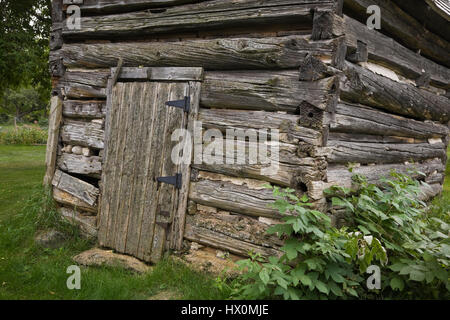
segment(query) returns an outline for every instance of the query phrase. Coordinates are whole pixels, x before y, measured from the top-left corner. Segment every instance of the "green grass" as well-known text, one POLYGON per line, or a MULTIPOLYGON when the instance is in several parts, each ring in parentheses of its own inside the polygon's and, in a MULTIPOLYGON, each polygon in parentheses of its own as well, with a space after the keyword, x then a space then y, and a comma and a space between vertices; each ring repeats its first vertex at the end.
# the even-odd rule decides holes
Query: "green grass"
POLYGON ((181 299, 224 299, 229 294, 215 288, 213 278, 205 274, 193 271, 183 265, 172 260, 165 260, 155 266, 153 272, 143 275, 137 275, 119 268, 103 267, 81 267, 81 290, 69 290, 66 286, 67 277, 66 270, 68 266, 73 265, 72 257, 77 254, 92 247, 92 244, 73 235, 62 248, 55 250, 41 248, 35 245, 33 240, 36 229, 55 223, 55 213, 51 210, 43 210, 47 206, 41 185, 44 172, 45 147, 37 146, 0 146, 0 238, 0 299, 145 299, 161 291, 169 290, 178 292, 181 299))

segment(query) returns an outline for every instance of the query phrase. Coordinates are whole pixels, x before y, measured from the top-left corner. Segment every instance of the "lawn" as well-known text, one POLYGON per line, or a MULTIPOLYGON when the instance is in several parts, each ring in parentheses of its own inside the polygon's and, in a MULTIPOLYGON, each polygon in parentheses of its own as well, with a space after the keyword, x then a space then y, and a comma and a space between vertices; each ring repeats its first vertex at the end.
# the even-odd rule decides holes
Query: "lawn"
POLYGON ((164 261, 155 266, 152 272, 144 275, 137 275, 121 269, 108 267, 100 268, 90 267, 81 269, 81 290, 68 290, 66 284, 68 275, 66 271, 67 267, 74 264, 71 257, 91 247, 91 243, 77 238, 67 241, 64 247, 54 250, 37 247, 33 240, 37 228, 35 211, 38 211, 43 192, 41 185, 44 172, 45 146, 0 146, 0 238, 0 299, 146 299, 162 291, 170 290, 178 293, 181 299, 225 299, 227 294, 215 288, 212 276, 193 271, 183 265, 170 260, 164 261))

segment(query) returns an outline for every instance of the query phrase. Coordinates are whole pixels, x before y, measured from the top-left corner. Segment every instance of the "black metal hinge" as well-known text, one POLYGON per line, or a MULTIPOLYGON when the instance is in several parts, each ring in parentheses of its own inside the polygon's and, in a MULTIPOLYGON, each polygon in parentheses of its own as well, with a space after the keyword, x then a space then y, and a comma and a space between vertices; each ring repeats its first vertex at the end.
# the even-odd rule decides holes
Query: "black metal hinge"
POLYGON ((181 189, 182 183, 182 174, 177 173, 175 176, 159 177, 156 178, 157 181, 160 182, 169 184, 174 185, 177 189, 181 189))
POLYGON ((181 100, 177 100, 171 101, 166 102, 166 105, 183 109, 185 112, 189 113, 190 109, 190 97, 186 96, 185 97, 185 98, 181 100))

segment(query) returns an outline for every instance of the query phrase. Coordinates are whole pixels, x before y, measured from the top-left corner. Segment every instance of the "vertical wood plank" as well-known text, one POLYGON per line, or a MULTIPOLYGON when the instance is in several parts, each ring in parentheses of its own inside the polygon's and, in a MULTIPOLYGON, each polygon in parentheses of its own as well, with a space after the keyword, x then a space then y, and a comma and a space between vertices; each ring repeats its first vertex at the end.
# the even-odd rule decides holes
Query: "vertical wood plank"
POLYGON ((56 168, 56 160, 60 127, 62 118, 62 99, 58 96, 53 96, 51 99, 51 104, 49 120, 48 137, 47 141, 46 154, 46 172, 44 178, 43 184, 47 186, 51 185, 56 168))

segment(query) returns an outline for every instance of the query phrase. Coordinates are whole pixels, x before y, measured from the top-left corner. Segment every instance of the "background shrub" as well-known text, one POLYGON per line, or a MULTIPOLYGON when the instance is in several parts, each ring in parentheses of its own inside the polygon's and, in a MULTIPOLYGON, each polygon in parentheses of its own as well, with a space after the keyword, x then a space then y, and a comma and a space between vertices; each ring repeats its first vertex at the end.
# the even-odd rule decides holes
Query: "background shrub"
POLYGON ((34 126, 23 126, 16 129, 10 128, 4 130, 0 130, 0 144, 9 145, 25 145, 46 144, 47 140, 47 130, 34 126))

